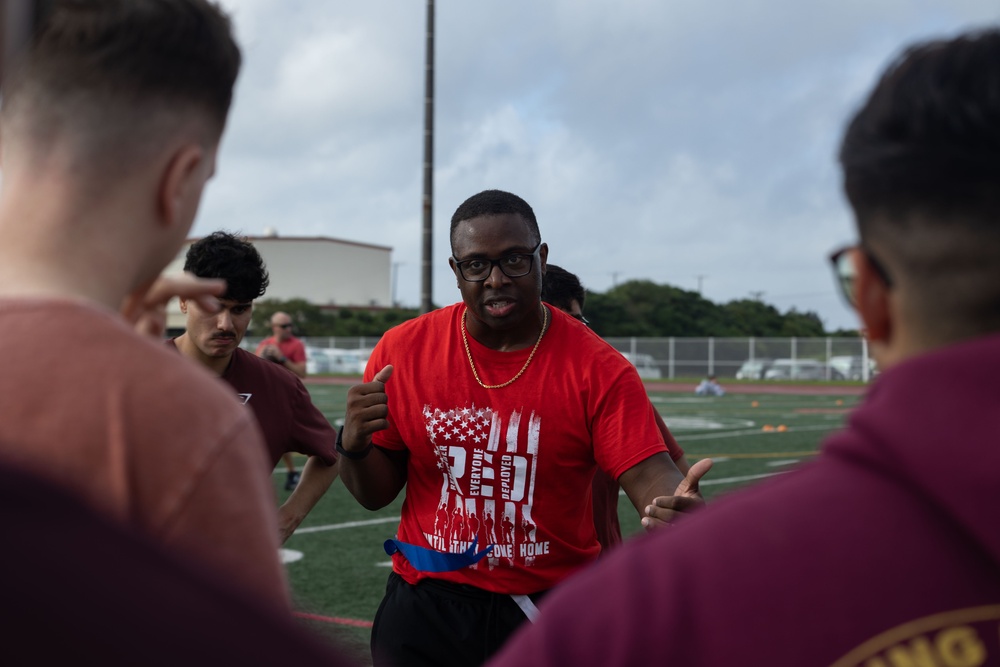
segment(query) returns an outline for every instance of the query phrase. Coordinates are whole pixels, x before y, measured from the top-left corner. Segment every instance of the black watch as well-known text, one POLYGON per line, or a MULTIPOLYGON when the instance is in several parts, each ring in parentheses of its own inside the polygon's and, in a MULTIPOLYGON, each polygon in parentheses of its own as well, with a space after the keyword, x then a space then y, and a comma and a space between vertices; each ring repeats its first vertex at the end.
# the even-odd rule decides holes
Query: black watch
POLYGON ((363 450, 356 452, 348 451, 343 448, 342 437, 344 428, 342 425, 338 431, 335 448, 338 453, 347 458, 353 460, 360 460, 366 458, 371 452, 374 446, 371 442, 363 450))

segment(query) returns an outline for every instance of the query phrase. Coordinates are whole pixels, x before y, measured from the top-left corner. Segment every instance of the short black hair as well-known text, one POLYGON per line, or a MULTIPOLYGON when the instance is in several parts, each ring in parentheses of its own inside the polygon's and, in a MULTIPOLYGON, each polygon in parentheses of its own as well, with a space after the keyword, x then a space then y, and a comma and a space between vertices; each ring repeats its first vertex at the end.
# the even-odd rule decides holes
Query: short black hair
POLYGON ((529 204, 519 196, 500 190, 493 189, 480 192, 468 198, 457 208, 451 219, 450 236, 451 244, 454 251, 454 234, 459 223, 482 216, 515 214, 521 216, 527 224, 537 243, 541 243, 541 238, 534 212, 529 204))
POLYGON ((541 299, 567 312, 570 308, 572 300, 577 300, 582 310, 585 300, 585 291, 578 277, 574 274, 556 265, 548 263, 546 267, 546 272, 543 279, 541 299))
POLYGON ((912 46, 891 63, 865 103, 849 123, 839 151, 846 193, 862 225, 877 214, 903 218, 916 210, 948 215, 958 212, 991 225, 997 219, 1000 142, 1000 31, 991 30, 965 35, 946 41, 933 41, 912 46))
POLYGON ((242 303, 252 301, 264 295, 269 283, 269 276, 262 258, 256 248, 247 238, 223 231, 216 231, 192 244, 186 255, 184 270, 202 278, 221 278, 227 281, 227 291, 222 298, 242 303))
POLYGON ((862 243, 886 265, 889 273, 918 297, 911 305, 925 336, 944 342, 1000 329, 1000 91, 1000 30, 988 29, 907 47, 888 67, 869 96, 847 126, 839 154, 845 193, 854 211, 862 243))
POLYGON ((15 59, 11 78, 3 81, 3 115, 6 122, 15 117, 27 125, 17 127, 20 134, 29 131, 42 142, 56 129, 69 128, 93 145, 94 160, 107 155, 110 167, 123 163, 117 152, 136 151, 151 140, 185 125, 195 113, 216 143, 225 124, 241 62, 241 53, 234 39, 229 18, 215 3, 203 0, 50 0, 27 49, 15 59))

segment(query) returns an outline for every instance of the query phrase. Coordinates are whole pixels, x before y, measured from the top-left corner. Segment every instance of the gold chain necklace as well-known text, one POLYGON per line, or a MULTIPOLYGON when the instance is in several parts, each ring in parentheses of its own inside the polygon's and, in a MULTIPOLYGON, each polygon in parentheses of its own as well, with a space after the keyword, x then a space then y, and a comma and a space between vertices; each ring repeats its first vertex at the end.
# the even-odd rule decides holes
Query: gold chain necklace
POLYGON ((462 317, 462 334, 465 350, 474 376, 479 385, 486 389, 496 389, 505 387, 513 383, 525 372, 532 360, 538 348, 547 329, 549 320, 548 309, 542 305, 543 315, 543 324, 538 337, 525 363, 513 378, 501 384, 490 385, 484 384, 480 378, 473 360, 467 337, 465 321, 466 321, 467 307, 464 309, 462 317))

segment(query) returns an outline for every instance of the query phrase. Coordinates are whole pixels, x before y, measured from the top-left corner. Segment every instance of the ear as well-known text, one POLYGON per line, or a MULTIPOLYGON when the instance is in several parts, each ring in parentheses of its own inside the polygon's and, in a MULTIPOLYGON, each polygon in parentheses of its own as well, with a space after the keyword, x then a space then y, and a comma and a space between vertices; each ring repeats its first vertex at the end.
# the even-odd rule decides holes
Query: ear
POLYGON ((159 196, 160 207, 164 224, 169 227, 185 221, 183 212, 190 209, 186 203, 192 197, 200 198, 204 180, 201 175, 201 169, 207 157, 205 149, 196 143, 187 143, 180 147, 170 160, 162 178, 159 196))
POLYGON ((852 255, 856 273, 854 286, 857 311, 862 321, 868 340, 873 343, 889 343, 893 334, 893 324, 890 303, 890 290, 863 253, 856 250, 852 255))
POLYGON ((186 315, 188 308, 187 299, 183 298, 179 298, 179 305, 181 313, 186 315))
POLYGON ((458 268, 456 263, 453 257, 449 257, 448 261, 450 267, 455 275, 457 287, 461 288, 461 275, 458 268))
POLYGON ((548 244, 542 243, 539 249, 540 274, 544 276, 547 270, 547 254, 548 250, 547 245, 548 244))

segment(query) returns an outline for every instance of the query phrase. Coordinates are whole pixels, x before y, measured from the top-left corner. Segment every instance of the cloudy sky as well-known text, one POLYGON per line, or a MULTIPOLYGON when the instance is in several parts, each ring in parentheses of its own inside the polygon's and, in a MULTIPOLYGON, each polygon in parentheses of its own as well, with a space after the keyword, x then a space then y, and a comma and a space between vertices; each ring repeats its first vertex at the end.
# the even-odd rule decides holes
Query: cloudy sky
MULTIPOLYGON (((815 311, 830 330, 857 324, 835 292, 825 256, 853 236, 850 214, 840 195, 835 155, 843 124, 890 58, 906 43, 996 22, 1000 16, 995 0, 725 0, 718 2, 683 0, 438 0, 436 4, 436 83, 434 209, 434 301, 442 306, 460 298, 447 265, 449 216, 466 197, 487 188, 509 189, 534 207, 551 261, 577 273, 589 289, 601 292, 627 279, 648 279, 696 291, 716 302, 757 296, 779 308, 815 311)), ((326 236, 393 247, 395 297, 406 306, 420 304, 425 1, 220 0, 233 17, 246 60, 215 180, 208 190, 194 234, 225 228, 255 235, 274 227, 282 236, 326 236)))

